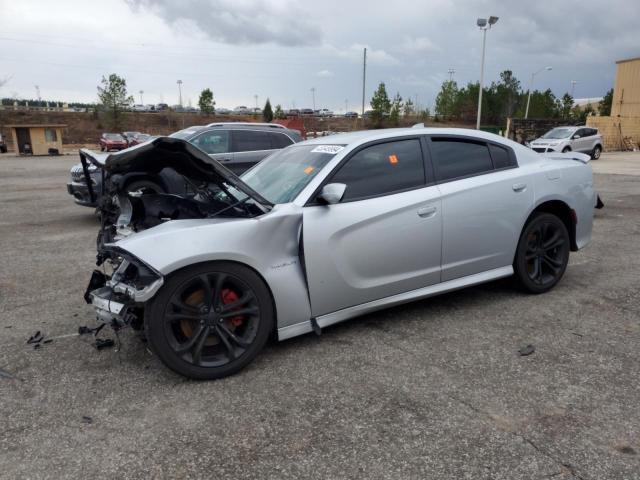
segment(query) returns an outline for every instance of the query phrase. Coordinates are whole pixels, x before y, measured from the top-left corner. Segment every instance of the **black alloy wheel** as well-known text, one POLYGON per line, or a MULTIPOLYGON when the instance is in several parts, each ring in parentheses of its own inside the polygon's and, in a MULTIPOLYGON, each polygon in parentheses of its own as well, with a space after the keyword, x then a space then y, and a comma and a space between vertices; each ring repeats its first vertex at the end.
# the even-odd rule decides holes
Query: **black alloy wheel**
POLYGON ((565 224, 556 216, 548 213, 537 213, 525 227, 521 235, 514 264, 514 269, 521 284, 526 290, 532 293, 543 293, 554 287, 562 277, 568 264, 570 249, 570 238, 565 224))
POLYGON ((213 264, 201 264, 182 270, 168 280, 145 312, 147 333, 152 348, 169 368, 188 377, 198 379, 214 379, 235 373, 251 361, 264 346, 272 329, 274 318, 271 298, 268 290, 258 275, 248 268, 233 263, 221 262, 213 264))

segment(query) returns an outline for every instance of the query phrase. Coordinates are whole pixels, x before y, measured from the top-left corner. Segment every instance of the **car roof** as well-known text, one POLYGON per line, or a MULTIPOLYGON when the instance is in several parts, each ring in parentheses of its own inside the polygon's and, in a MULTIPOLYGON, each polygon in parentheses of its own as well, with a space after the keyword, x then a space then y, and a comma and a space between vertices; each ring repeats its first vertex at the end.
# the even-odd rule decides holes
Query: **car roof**
POLYGON ((372 140, 390 138, 396 136, 405 136, 421 134, 461 135, 493 140, 506 141, 507 139, 498 135, 478 130, 461 128, 436 128, 424 127, 422 128, 395 128, 372 130, 358 131, 346 133, 341 133, 323 137, 319 137, 305 141, 304 144, 333 144, 350 145, 356 143, 362 143, 372 140))

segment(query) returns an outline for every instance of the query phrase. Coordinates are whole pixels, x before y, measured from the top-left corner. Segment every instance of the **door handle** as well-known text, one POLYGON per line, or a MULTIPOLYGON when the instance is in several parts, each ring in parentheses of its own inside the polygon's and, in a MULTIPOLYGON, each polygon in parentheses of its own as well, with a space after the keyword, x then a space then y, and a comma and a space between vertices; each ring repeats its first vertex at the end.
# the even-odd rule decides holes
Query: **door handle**
POLYGON ((524 183, 515 183, 517 184, 513 184, 512 188, 514 192, 521 192, 526 190, 527 185, 524 183))
POLYGON ((432 217, 436 214, 437 208, 434 206, 427 206, 419 209, 418 209, 417 213, 419 217, 426 218, 432 217))
POLYGON ((231 158, 229 157, 225 157, 227 158, 223 158, 219 159, 223 162, 226 162, 231 161, 231 158))

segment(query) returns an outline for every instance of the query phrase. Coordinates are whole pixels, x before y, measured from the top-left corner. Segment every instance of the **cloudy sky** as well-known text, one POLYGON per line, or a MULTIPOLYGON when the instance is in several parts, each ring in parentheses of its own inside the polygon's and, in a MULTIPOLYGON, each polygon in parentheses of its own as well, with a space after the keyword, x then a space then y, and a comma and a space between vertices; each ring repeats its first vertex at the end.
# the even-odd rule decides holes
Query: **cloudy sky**
POLYGON ((362 81, 362 49, 368 47, 367 102, 380 80, 385 82, 391 95, 397 91, 404 97, 417 98, 420 105, 431 107, 440 85, 452 68, 459 85, 479 79, 482 34, 475 25, 477 17, 500 16, 500 20, 487 34, 486 80, 495 80, 503 69, 512 69, 526 89, 531 73, 549 65, 554 70, 536 75, 534 88, 551 88, 558 96, 571 89, 571 81, 576 79, 575 94, 577 98, 602 96, 613 84, 616 60, 640 55, 640 8, 637 0, 510 0, 324 0, 317 2, 298 0, 135 0, 73 1, 0 0, 2 24, 0 31, 0 79, 10 78, 0 90, 1 97, 36 98, 35 85, 39 85, 42 98, 94 102, 100 77, 115 72, 124 77, 138 104, 142 89, 144 103, 178 103, 178 78, 183 81, 183 103, 196 105, 200 90, 211 87, 218 106, 230 108, 240 105, 255 106, 255 94, 261 106, 267 97, 286 108, 313 107, 311 88, 315 87, 316 107, 340 111, 360 109, 362 81))

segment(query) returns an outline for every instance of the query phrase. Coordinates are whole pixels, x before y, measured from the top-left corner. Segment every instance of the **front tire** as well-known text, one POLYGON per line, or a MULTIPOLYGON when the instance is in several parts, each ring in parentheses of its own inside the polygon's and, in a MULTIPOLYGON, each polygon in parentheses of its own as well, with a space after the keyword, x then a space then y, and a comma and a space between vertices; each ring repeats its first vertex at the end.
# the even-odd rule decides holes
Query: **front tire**
POLYGON ((595 160, 599 159, 602 152, 602 148, 600 145, 596 145, 592 151, 591 153, 591 157, 594 161, 595 160))
POLYGON ((260 277, 252 269, 230 262, 211 262, 188 267, 169 277, 167 281, 145 310, 145 329, 150 346, 164 364, 175 372, 192 379, 205 380, 221 378, 238 372, 253 360, 266 343, 273 328, 275 316, 270 292, 260 277))
POLYGON ((532 217, 523 230, 518 245, 514 262, 514 268, 516 276, 521 286, 530 293, 538 294, 546 292, 553 288, 560 280, 564 274, 569 260, 570 240, 566 226, 557 216, 548 213, 538 212, 532 217))

